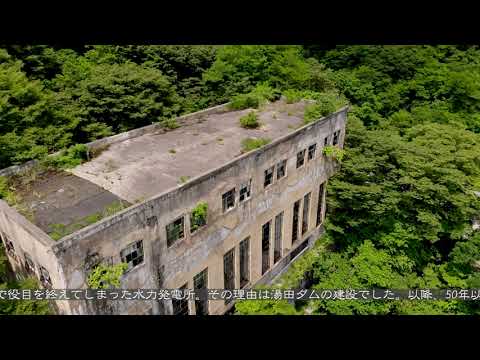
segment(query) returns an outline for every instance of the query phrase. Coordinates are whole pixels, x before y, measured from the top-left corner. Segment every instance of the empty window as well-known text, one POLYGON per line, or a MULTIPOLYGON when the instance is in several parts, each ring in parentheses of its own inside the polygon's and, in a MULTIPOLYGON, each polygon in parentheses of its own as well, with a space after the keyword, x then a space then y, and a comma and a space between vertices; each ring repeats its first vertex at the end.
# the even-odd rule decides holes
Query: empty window
POLYGON ((33 261, 30 256, 26 253, 24 253, 25 261, 25 268, 26 272, 30 274, 35 275, 35 265, 33 261))
POLYGON ((270 233, 271 221, 268 222, 262 226, 262 275, 266 273, 270 267, 270 233))
MULTIPOLYGON (((187 299, 181 298, 183 299, 172 299, 173 313, 175 315, 189 315, 188 303, 188 299, 187 299)), ((184 284, 183 286, 178 289, 182 291, 182 297, 186 296, 185 295, 185 292, 187 288, 187 284, 184 284)))
POLYGON ((298 168, 304 165, 305 159, 305 150, 303 150, 297 153, 297 157, 296 168, 298 168))
POLYGON ((242 288, 249 283, 250 274, 249 263, 249 237, 248 237, 242 241, 239 246, 240 268, 240 287, 242 288))
POLYGON ((304 196, 303 214, 302 227, 302 235, 306 233, 308 230, 308 223, 309 213, 310 199, 311 193, 309 193, 304 196))
MULTIPOLYGON (((224 256, 224 289, 231 290, 235 289, 235 253, 234 249, 229 250, 224 256)), ((226 304, 230 303, 232 299, 225 299, 225 304, 226 304)))
POLYGON ((264 187, 266 187, 272 184, 273 182, 274 166, 273 166, 266 170, 265 169, 264 176, 265 176, 264 181, 264 187))
POLYGON ((324 183, 322 183, 319 188, 318 200, 317 209, 316 226, 318 227, 322 222, 322 212, 323 208, 324 192, 324 183))
POLYGON ((300 200, 299 200, 294 203, 293 212, 292 232, 292 243, 294 243, 298 238, 298 229, 300 202, 300 200))
POLYGON ((6 235, 1 235, 0 233, 0 238, 2 238, 4 242, 7 254, 16 259, 15 249, 13 244, 14 243, 10 241, 6 235))
POLYGON ((324 146, 327 146, 329 143, 329 136, 327 136, 326 138, 325 136, 324 142, 324 146))
POLYGON ((333 145, 337 145, 339 141, 340 131, 340 130, 336 131, 335 130, 333 137, 333 145))
POLYGON ((184 236, 184 217, 182 216, 176 220, 166 226, 167 240, 167 247, 169 247, 174 244, 177 240, 182 239, 184 236))
POLYGON ((240 187, 239 198, 239 202, 241 202, 246 200, 250 198, 251 192, 251 179, 246 183, 242 184, 240 187))
POLYGON ((205 202, 201 202, 197 204, 197 206, 191 211, 190 216, 190 233, 193 233, 199 229, 207 224, 208 206, 209 205, 205 202))
POLYGON ((235 206, 235 188, 234 188, 229 191, 223 194, 222 196, 223 212, 225 212, 235 206))
POLYGON ((309 146, 308 151, 308 159, 309 161, 313 159, 315 156, 316 148, 316 144, 313 144, 309 146))
POLYGON ((128 266, 127 271, 138 265, 142 263, 144 258, 143 245, 142 239, 133 243, 124 249, 120 252, 122 262, 127 263, 128 266))
POLYGON ((282 212, 275 217, 275 223, 274 254, 274 265, 281 257, 281 245, 282 239, 283 217, 283 212, 282 212))
POLYGON ((52 285, 49 273, 43 266, 39 266, 40 280, 40 281, 44 287, 51 288, 52 285))
MULTIPOLYGON (((208 267, 195 276, 193 280, 195 290, 200 290, 207 289, 208 285, 208 267)), ((206 293, 200 298, 195 300, 195 309, 197 315, 208 315, 208 300, 206 297, 206 293)), ((195 297, 198 297, 197 293, 195 297)))
POLYGON ((279 179, 285 176, 286 174, 286 164, 287 160, 281 160, 277 165, 277 179, 279 179))

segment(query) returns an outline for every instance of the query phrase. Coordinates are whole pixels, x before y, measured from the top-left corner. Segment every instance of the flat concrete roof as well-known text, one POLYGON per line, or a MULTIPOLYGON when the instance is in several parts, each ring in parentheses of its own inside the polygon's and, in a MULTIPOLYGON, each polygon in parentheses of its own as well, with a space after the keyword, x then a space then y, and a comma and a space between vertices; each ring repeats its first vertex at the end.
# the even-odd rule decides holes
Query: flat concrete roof
POLYGON ((268 138, 272 141, 293 131, 304 124, 303 115, 306 102, 288 104, 280 100, 266 105, 257 112, 261 126, 257 129, 245 129, 240 126, 239 119, 254 109, 249 109, 206 115, 197 122, 166 132, 153 132, 112 144, 97 157, 67 172, 48 172, 22 188, 17 189, 20 194, 22 207, 31 213, 30 220, 47 233, 51 233, 56 224, 70 226, 69 233, 89 224, 83 220, 87 216, 104 211, 108 206, 123 201, 125 206, 139 202, 178 186, 187 180, 227 163, 242 154, 242 140, 246 138, 268 138))
POLYGON ((250 137, 276 139, 294 130, 303 124, 303 114, 305 103, 286 104, 282 100, 267 105, 257 113, 262 126, 257 129, 245 129, 240 126, 239 119, 253 109, 233 111, 205 116, 203 121, 175 129, 166 133, 150 133, 112 145, 98 157, 73 169, 73 174, 96 184, 117 196, 132 203, 144 200, 181 184, 187 177, 192 178, 228 162, 242 154, 241 140, 250 137))

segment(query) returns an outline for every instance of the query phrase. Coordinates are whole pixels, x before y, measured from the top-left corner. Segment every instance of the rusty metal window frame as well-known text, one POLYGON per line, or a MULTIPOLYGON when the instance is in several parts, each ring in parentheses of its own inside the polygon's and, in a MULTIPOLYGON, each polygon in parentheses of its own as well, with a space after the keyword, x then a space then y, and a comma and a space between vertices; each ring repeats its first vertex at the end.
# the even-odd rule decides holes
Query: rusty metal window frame
POLYGON ((250 199, 251 195, 251 189, 252 179, 249 179, 248 182, 244 183, 240 185, 239 196, 239 202, 242 202, 247 200, 250 199))
MULTIPOLYGON (((208 287, 208 268, 206 268, 200 272, 196 275, 194 276, 193 281, 194 289, 207 289, 208 287)), ((208 304, 208 300, 204 299, 202 300, 195 300, 195 306, 196 314, 199 315, 208 315, 209 313, 208 304)))
MULTIPOLYGON (((189 315, 189 308, 188 299, 172 299, 173 316, 174 315, 189 315)), ((182 296, 188 285, 187 283, 185 284, 178 289, 182 291, 182 296)))
POLYGON ((272 221, 270 220, 262 226, 262 263, 261 274, 264 275, 270 268, 270 252, 271 230, 271 225, 272 221))
POLYGON ((286 166, 287 160, 285 159, 277 163, 277 180, 286 176, 286 166))
POLYGON ((167 224, 165 228, 167 236, 167 247, 171 246, 178 241, 183 239, 185 236, 185 222, 183 214, 182 216, 167 224))
POLYGON ((120 255, 122 262, 127 263, 128 266, 127 271, 128 271, 139 265, 143 263, 144 259, 143 242, 142 240, 138 240, 128 246, 122 250, 121 249, 120 255))
MULTIPOLYGON (((225 253, 223 258, 224 274, 224 289, 231 290, 235 289, 235 248, 233 248, 226 253, 225 253)), ((225 304, 229 304, 233 299, 225 299, 225 304)))
POLYGON ((233 188, 232 189, 226 192, 222 195, 222 205, 223 213, 225 213, 231 209, 233 209, 235 206, 235 194, 236 190, 237 189, 233 188))
POLYGON ((275 166, 271 166, 271 167, 265 170, 264 173, 264 188, 265 188, 273 184, 274 174, 275 166))
POLYGON ((296 167, 297 169, 301 167, 305 164, 305 156, 306 150, 304 149, 297 153, 296 167))
POLYGON ((250 236, 240 242, 239 247, 240 269, 240 288, 245 287, 250 281, 250 236))
POLYGON ((316 148, 317 144, 316 143, 311 145, 308 148, 308 153, 307 160, 310 161, 314 159, 315 157, 316 152, 316 148))

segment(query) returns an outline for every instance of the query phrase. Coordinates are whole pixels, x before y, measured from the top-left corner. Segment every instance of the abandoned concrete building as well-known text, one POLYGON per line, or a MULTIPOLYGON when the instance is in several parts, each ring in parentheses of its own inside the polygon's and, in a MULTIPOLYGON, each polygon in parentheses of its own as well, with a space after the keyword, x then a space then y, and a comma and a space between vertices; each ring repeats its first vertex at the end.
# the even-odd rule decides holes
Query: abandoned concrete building
MULTIPOLYGON (((16 187, 19 206, 10 206, 0 199, 0 232, 11 266, 19 276, 35 276, 43 286, 55 289, 83 289, 88 287, 86 280, 91 269, 100 263, 114 264, 124 262, 128 264, 128 268, 121 278, 121 289, 176 289, 183 288, 240 289, 270 283, 322 235, 325 212, 326 182, 338 168, 338 162, 322 153, 326 145, 343 147, 348 107, 343 108, 325 117, 306 124, 303 117, 306 100, 291 104, 279 99, 257 110, 260 128, 247 129, 240 126, 239 118, 253 110, 230 110, 227 104, 177 118, 178 128, 167 130, 156 124, 106 138, 87 144, 91 155, 89 160, 70 170, 35 173, 35 162, 3 169, 0 175, 20 178, 23 182, 16 187), (241 151, 245 138, 269 139, 264 146, 250 151, 241 151)), ((221 301, 114 301, 103 307, 79 300, 75 301, 57 301, 55 305, 59 314, 224 314, 234 304, 221 301)))

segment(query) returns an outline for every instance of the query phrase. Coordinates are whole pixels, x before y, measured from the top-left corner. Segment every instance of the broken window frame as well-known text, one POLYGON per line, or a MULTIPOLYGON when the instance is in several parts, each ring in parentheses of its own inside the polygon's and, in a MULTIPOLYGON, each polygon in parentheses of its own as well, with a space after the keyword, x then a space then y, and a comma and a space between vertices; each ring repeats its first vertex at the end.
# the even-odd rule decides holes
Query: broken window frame
MULTIPOLYGON (((193 281, 194 290, 208 289, 208 267, 198 273, 194 276, 193 281)), ((209 315, 209 303, 208 299, 200 299, 195 301, 195 311, 196 315, 209 315)))
POLYGON ((24 264, 25 270, 28 274, 32 275, 36 275, 36 267, 34 262, 30 255, 28 253, 24 252, 24 264))
POLYGON ((314 160, 316 152, 316 148, 317 144, 315 143, 308 147, 307 160, 308 161, 314 160))
POLYGON ((166 225, 165 230, 166 230, 167 248, 171 247, 172 246, 177 242, 184 239, 185 237, 185 223, 184 214, 173 221, 166 225), (177 222, 181 222, 177 225, 176 224, 177 222))
POLYGON ((333 145, 337 145, 339 142, 341 130, 338 130, 333 133, 333 145))
POLYGON ((262 258, 261 275, 263 276, 270 268, 270 252, 271 230, 271 225, 272 221, 270 220, 262 226, 262 258))
MULTIPOLYGON (((225 253, 223 257, 224 277, 224 289, 229 290, 235 290, 235 248, 233 248, 226 253, 225 253)), ((229 299, 225 299, 225 305, 229 304, 233 299, 233 297, 229 299)))
POLYGON ((0 233, 0 237, 3 241, 5 247, 6 253, 14 259, 16 260, 17 258, 15 250, 15 247, 12 241, 4 234, 0 233))
POLYGON ((287 160, 285 159, 277 163, 276 167, 277 169, 277 180, 282 178, 286 176, 286 166, 287 160))
POLYGON ((321 225, 323 222, 322 216, 324 199, 324 191, 325 183, 321 183, 319 187, 319 191, 317 207, 317 212, 316 225, 317 227, 321 225))
POLYGON ((282 210, 282 212, 278 214, 275 218, 274 244, 274 264, 275 264, 281 259, 282 255, 282 249, 283 227, 283 221, 284 213, 282 210))
POLYGON ((51 278, 47 269, 40 265, 39 266, 39 279, 43 286, 47 288, 51 288, 52 286, 51 278))
POLYGON ((126 263, 129 267, 125 271, 129 271, 137 266, 142 264, 144 261, 144 257, 143 240, 138 240, 130 244, 120 251, 120 257, 122 262, 126 263))
POLYGON ((185 292, 187 289, 188 284, 186 282, 184 285, 179 288, 180 291, 181 289, 182 294, 182 299, 173 299, 172 297, 172 311, 173 315, 189 315, 189 303, 188 298, 183 298, 185 296, 185 292))
POLYGON ((271 185, 273 184, 274 176, 275 166, 271 166, 271 167, 266 169, 264 172, 264 188, 266 188, 271 185))
POLYGON ((251 198, 251 189, 252 179, 249 179, 248 182, 241 184, 239 189, 239 202, 242 202, 247 200, 251 198))
POLYGON ((250 237, 247 237, 239 243, 239 249, 240 271, 240 288, 244 288, 250 281, 250 237))
POLYGON ((297 169, 303 166, 304 166, 305 162, 305 156, 306 150, 304 149, 297 153, 296 163, 296 167, 297 169))
POLYGON ((303 202, 302 221, 302 228, 301 233, 302 231, 302 237, 307 231, 308 233, 309 221, 310 207, 311 191, 304 196, 303 202))
POLYGON ((222 195, 222 205, 223 213, 225 213, 229 211, 235 207, 235 200, 236 190, 237 189, 233 188, 223 194, 222 195), (232 206, 229 206, 229 202, 231 205, 232 206))
POLYGON ((300 214, 299 215, 301 199, 295 202, 293 207, 292 224, 292 244, 296 242, 298 239, 299 226, 300 214))

